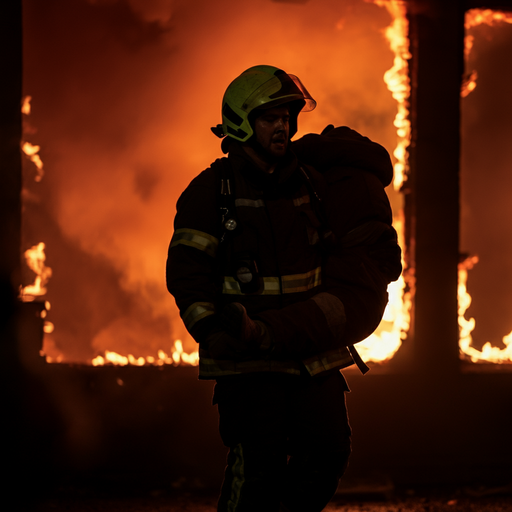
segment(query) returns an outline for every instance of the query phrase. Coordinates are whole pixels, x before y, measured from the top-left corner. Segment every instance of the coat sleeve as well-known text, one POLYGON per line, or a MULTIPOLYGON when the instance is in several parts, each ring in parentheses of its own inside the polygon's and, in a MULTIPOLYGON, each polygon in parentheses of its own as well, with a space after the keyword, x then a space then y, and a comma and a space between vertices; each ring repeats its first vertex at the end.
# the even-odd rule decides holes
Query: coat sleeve
POLYGON ((376 329, 381 320, 388 301, 387 287, 389 283, 398 279, 402 269, 401 262, 401 250, 398 244, 396 232, 392 226, 392 216, 390 204, 381 182, 374 174, 359 169, 338 167, 331 169, 326 176, 329 183, 327 201, 329 219, 336 238, 335 244, 329 253, 324 267, 325 291, 338 298, 343 305, 346 318, 345 330, 343 336, 344 344, 349 345, 365 339, 376 329))
POLYGON ((219 223, 215 176, 211 167, 196 177, 182 194, 177 203, 177 211, 174 223, 174 232, 169 247, 166 268, 166 281, 169 292, 174 296, 182 319, 187 329, 197 342, 202 342, 216 324, 215 303, 218 287, 216 280, 216 259, 219 242, 219 223))

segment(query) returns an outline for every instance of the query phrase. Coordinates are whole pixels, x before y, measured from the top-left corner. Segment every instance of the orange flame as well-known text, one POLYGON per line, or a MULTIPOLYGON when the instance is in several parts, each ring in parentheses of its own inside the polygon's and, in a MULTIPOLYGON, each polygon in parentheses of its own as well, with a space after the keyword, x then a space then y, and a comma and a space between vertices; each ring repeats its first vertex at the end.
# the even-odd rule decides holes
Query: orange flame
POLYGON ((32 97, 29 95, 27 95, 23 100, 21 110, 22 113, 26 115, 30 115, 31 111, 31 103, 32 97))
MULTIPOLYGON (((464 41, 464 51, 466 62, 468 59, 474 44, 474 35, 469 34, 469 30, 474 27, 484 24, 491 26, 493 26, 498 23, 512 23, 512 13, 508 13, 500 11, 496 11, 489 9, 472 9, 467 11, 465 17, 465 27, 466 33, 464 41)), ((476 88, 477 72, 474 70, 464 78, 461 90, 461 97, 466 97, 476 88)))
MULTIPOLYGON (((35 272, 36 276, 33 283, 20 289, 20 297, 23 302, 32 302, 38 297, 44 296, 47 292, 46 286, 52 274, 52 269, 45 265, 46 256, 44 252, 45 244, 42 242, 25 251, 24 255, 28 267, 35 272)), ((54 326, 51 322, 44 320, 43 331, 48 334, 54 331, 54 326)), ((50 309, 50 303, 45 300, 45 309, 41 313, 41 318, 46 318, 47 313, 50 309)))
POLYGON ((46 286, 52 274, 52 269, 45 265, 46 256, 44 252, 45 244, 42 242, 25 251, 24 255, 29 268, 34 271, 36 275, 34 283, 21 289, 21 298, 25 301, 33 301, 37 297, 44 296, 47 292, 46 286))
POLYGON ((176 366, 183 364, 193 366, 197 366, 199 362, 199 355, 197 350, 190 353, 184 352, 183 345, 181 340, 176 340, 171 350, 171 355, 166 354, 163 350, 158 350, 158 354, 156 358, 151 356, 137 358, 133 355, 123 356, 114 352, 106 350, 104 356, 99 355, 90 362, 94 366, 102 366, 107 364, 124 366, 127 365, 144 366, 146 365, 161 366, 170 364, 176 366))
MULTIPOLYGON (((391 49, 395 54, 393 67, 385 73, 384 80, 397 103, 397 112, 394 122, 397 132, 398 142, 393 154, 396 159, 394 166, 394 190, 399 191, 406 179, 408 168, 408 161, 407 148, 410 143, 410 128, 409 113, 407 103, 410 91, 410 86, 408 72, 408 61, 411 57, 409 50, 408 23, 406 12, 406 2, 398 0, 374 0, 375 4, 386 8, 393 18, 392 23, 385 29, 385 36, 389 43, 391 49)), ((389 301, 384 313, 383 319, 375 332, 365 340, 357 345, 358 350, 365 361, 381 362, 392 358, 407 335, 410 324, 410 311, 412 303, 411 293, 406 291, 406 284, 404 274, 397 281, 390 284, 388 288, 389 301)), ((405 247, 403 209, 394 220, 394 226, 398 234, 400 247, 405 247)), ((409 270, 408 279, 412 284, 412 276, 409 270)), ((402 258, 402 264, 405 269, 405 263, 402 258)))
MULTIPOLYGON (((489 341, 484 344, 481 351, 471 346, 473 341, 471 334, 476 324, 475 318, 466 319, 465 314, 471 303, 471 297, 467 290, 468 272, 478 261, 478 256, 471 256, 459 264, 458 277, 458 312, 459 334, 459 347, 462 357, 468 358, 473 362, 512 363, 512 332, 502 338, 504 348, 495 347, 489 341)), ((474 44, 474 35, 468 33, 471 28, 484 24, 491 26, 501 23, 512 23, 512 13, 508 13, 489 9, 473 9, 466 12, 465 27, 466 31, 465 42, 465 57, 467 62, 474 44)), ((461 97, 467 97, 476 87, 477 73, 474 69, 465 79, 461 89, 461 97)))
POLYGON ((409 112, 407 104, 410 92, 410 86, 408 72, 408 60, 412 57, 409 50, 408 25, 406 6, 406 2, 399 0, 374 0, 375 4, 386 8, 393 18, 392 24, 385 29, 385 36, 389 43, 391 49, 395 54, 393 67, 385 73, 384 80, 393 97, 397 102, 397 113, 393 124, 397 128, 398 143, 393 153, 396 159, 394 167, 394 189, 399 191, 406 178, 406 174, 408 170, 407 149, 410 143, 410 129, 409 112))
MULTIPOLYGON (((41 181, 44 175, 43 163, 41 159, 39 154, 40 146, 31 144, 30 142, 23 142, 21 146, 22 151, 26 154, 30 161, 32 161, 36 167, 37 173, 34 179, 38 182, 41 181)), ((21 111, 24 115, 30 115, 31 109, 31 104, 32 96, 26 96, 23 100, 21 111)))
POLYGON ((459 265, 458 300, 458 316, 460 336, 459 345, 461 353, 466 356, 474 363, 478 362, 507 363, 512 362, 512 332, 502 338, 504 348, 495 347, 489 342, 485 343, 480 351, 472 346, 472 339, 471 332, 475 329, 476 322, 474 318, 466 319, 465 314, 471 303, 471 297, 467 290, 468 271, 479 261, 477 256, 468 257, 468 258, 459 265))

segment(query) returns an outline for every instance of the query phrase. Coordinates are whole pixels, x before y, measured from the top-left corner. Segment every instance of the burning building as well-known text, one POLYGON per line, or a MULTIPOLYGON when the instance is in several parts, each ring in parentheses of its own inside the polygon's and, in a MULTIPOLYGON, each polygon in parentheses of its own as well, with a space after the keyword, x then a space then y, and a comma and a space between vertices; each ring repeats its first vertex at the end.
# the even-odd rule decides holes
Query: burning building
MULTIPOLYGON (((138 2, 134 0, 52 0, 44 3, 25 0, 22 7, 9 6, 11 25, 3 32, 5 69, 11 78, 2 99, 6 114, 2 138, 6 183, 3 205, 5 251, 2 270, 10 298, 20 285, 31 285, 35 273, 19 263, 19 252, 33 248, 44 302, 8 303, 19 323, 8 324, 7 339, 21 348, 19 376, 29 374, 43 395, 46 413, 35 409, 30 393, 17 397, 51 435, 47 446, 56 467, 95 471, 147 465, 159 448, 170 478, 197 476, 207 482, 212 468, 222 468, 224 452, 216 439, 216 418, 209 404, 210 386, 196 383, 194 367, 176 366, 195 350, 164 287, 163 271, 176 199, 191 178, 218 155, 218 141, 207 132, 219 119, 219 100, 229 79, 251 65, 265 60, 301 75, 320 105, 315 115, 301 117, 300 132, 319 131, 328 123, 346 124, 383 144, 394 156, 397 181, 389 192, 404 245, 406 268, 392 319, 386 318, 375 344, 377 350, 391 343, 381 356, 369 349, 361 352, 367 360, 381 361, 368 376, 348 375, 353 392, 348 398, 355 435, 352 471, 379 470, 398 481, 440 482, 491 475, 512 476, 512 454, 506 440, 512 426, 510 365, 477 365, 460 355, 459 341, 464 345, 473 331, 472 354, 482 354, 486 336, 499 339, 511 330, 506 313, 506 292, 501 293, 502 324, 488 335, 494 309, 484 283, 494 260, 487 258, 489 225, 476 210, 474 195, 483 185, 473 184, 480 151, 471 126, 479 106, 462 103, 462 131, 460 94, 465 75, 472 90, 471 69, 464 69, 465 25, 470 8, 506 12, 512 4, 415 0, 406 2, 379 0, 284 2, 261 0, 241 7, 230 0, 218 2, 138 2), (472 287, 474 292, 472 309, 460 309, 472 287), (201 422, 208 432, 198 444, 195 434, 201 422), (20 140, 26 155, 21 186, 20 140), (23 24, 23 88, 21 84, 21 29, 23 24), (472 316, 483 334, 470 330, 472 316), (476 256, 481 261, 464 275, 476 256), (45 324, 44 346, 38 347, 45 324)), ((480 82, 463 101, 472 102, 485 93, 484 70, 476 69, 480 82)), ((481 192, 486 212, 495 196, 481 192)), ((492 168, 506 168, 506 153, 492 168)), ((478 38, 467 62, 477 58, 478 38)), ((495 181, 506 183, 504 170, 495 181)))

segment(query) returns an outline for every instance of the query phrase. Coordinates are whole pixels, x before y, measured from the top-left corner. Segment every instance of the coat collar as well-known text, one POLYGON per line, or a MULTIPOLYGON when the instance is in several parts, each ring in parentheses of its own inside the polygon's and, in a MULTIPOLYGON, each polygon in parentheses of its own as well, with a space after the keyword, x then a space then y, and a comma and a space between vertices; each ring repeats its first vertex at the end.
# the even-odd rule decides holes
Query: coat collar
POLYGON ((270 189, 286 184, 298 170, 298 160, 295 154, 289 149, 286 155, 278 164, 275 170, 272 174, 265 173, 259 168, 256 165, 240 144, 235 142, 230 145, 228 158, 235 172, 240 172, 250 184, 263 190, 270 189))

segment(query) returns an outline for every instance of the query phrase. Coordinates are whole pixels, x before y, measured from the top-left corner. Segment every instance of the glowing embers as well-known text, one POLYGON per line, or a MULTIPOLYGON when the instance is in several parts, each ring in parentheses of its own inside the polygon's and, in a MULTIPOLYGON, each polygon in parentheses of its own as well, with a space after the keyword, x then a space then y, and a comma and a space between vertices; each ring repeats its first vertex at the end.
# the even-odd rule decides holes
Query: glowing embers
POLYGON ((199 361, 198 351, 194 351, 190 353, 184 352, 181 340, 176 340, 171 350, 170 356, 162 350, 158 350, 158 355, 156 358, 151 356, 137 358, 132 355, 124 356, 111 351, 106 350, 104 356, 98 356, 91 361, 92 366, 101 366, 110 364, 124 366, 129 364, 137 366, 154 365, 152 366, 174 365, 174 366, 181 365, 197 366, 199 361))
POLYGON ((510 223, 510 192, 512 181, 509 177, 512 154, 506 142, 512 135, 510 124, 512 109, 508 85, 512 77, 509 54, 512 43, 512 14, 498 11, 473 9, 466 13, 465 53, 467 73, 461 91, 464 100, 461 104, 462 121, 461 126, 461 246, 463 251, 475 255, 467 258, 459 264, 458 302, 459 344, 461 358, 477 363, 512 364, 512 320, 510 314, 512 295, 509 291, 511 283, 510 253, 512 249, 510 223))
MULTIPOLYGON (((408 25, 406 3, 399 0, 374 0, 375 4, 386 8, 392 17, 392 23, 385 29, 385 36, 395 56, 393 66, 384 74, 384 80, 393 97, 397 103, 397 112, 394 122, 397 133, 398 142, 393 154, 396 159, 394 166, 394 179, 393 186, 395 191, 399 192, 407 179, 408 165, 408 156, 407 149, 410 143, 410 125, 408 103, 410 92, 410 87, 408 69, 408 61, 411 57, 409 50, 408 25)), ((369 337, 356 346, 360 354, 365 361, 381 362, 391 359, 407 336, 410 325, 410 311, 412 303, 412 291, 414 287, 414 276, 413 269, 406 268, 404 257, 405 247, 403 208, 395 212, 393 224, 398 234, 399 243, 402 248, 402 264, 404 271, 398 280, 390 284, 388 288, 389 300, 383 319, 375 332, 369 337)))

